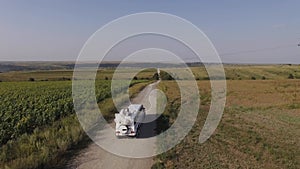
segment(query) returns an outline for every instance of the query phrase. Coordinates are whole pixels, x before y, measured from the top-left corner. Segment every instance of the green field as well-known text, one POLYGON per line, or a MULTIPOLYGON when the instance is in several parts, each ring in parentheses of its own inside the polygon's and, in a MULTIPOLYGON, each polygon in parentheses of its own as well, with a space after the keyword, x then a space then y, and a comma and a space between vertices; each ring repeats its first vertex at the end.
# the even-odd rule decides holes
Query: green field
MULTIPOLYGON (((34 71, 15 71, 0 73, 0 81, 4 82, 15 81, 30 81, 31 78, 35 81, 69 81, 72 79, 73 75, 73 70, 36 70, 34 71)), ((111 80, 114 72, 114 69, 99 69, 97 73, 96 79, 101 80, 111 80)), ((153 75, 155 70, 153 69, 147 69, 137 74, 137 79, 147 80, 151 79, 153 75)), ((135 71, 135 69, 129 69, 131 70, 126 70, 122 71, 121 69, 122 74, 128 74, 131 72, 135 71)))
MULTIPOLYGON (((47 166, 51 168, 51 164, 57 163, 58 157, 77 144, 86 137, 83 130, 78 122, 73 106, 72 89, 72 81, 66 78, 71 78, 73 72, 65 71, 44 71, 22 72, 13 72, 1 73, 2 77, 6 77, 5 81, 0 83, 0 117, 0 168, 38 168, 43 166, 47 166), (28 81, 29 76, 35 78, 34 81, 28 81), (48 81, 43 80, 42 77, 47 78, 48 81), (65 77, 63 81, 59 78, 65 77)), ((101 78, 107 76, 111 78, 113 71, 109 70, 105 70, 105 74, 98 73, 95 83, 95 95, 100 108, 104 117, 108 120, 112 118, 116 110, 111 98, 110 85, 112 81, 101 78)), ((131 97, 138 93, 144 87, 152 81, 153 70, 147 70, 137 75, 138 78, 143 80, 135 80, 131 81, 131 86, 129 90, 131 97)), ((119 92, 125 92, 122 88, 118 88, 119 92)), ((122 72, 125 74, 128 72, 122 72)))

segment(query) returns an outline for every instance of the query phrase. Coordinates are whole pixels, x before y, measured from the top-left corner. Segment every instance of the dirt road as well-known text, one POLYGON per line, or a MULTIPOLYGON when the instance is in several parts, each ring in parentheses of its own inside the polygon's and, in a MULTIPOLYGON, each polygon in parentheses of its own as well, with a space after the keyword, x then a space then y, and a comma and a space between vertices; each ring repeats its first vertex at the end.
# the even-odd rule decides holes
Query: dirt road
MULTIPOLYGON (((140 159, 132 158, 126 158, 114 155, 100 148, 96 143, 92 143, 82 150, 79 151, 75 157, 71 158, 68 163, 64 168, 75 169, 73 168, 84 169, 144 169, 148 169, 152 167, 153 161, 153 157, 140 159)), ((139 136, 135 139, 122 139, 128 146, 134 144, 130 141, 140 139, 149 138, 155 135, 155 131, 156 125, 155 121, 151 121, 158 116, 155 111, 156 110, 155 106, 150 105, 155 105, 156 99, 155 92, 150 92, 157 87, 155 86, 160 82, 158 81, 147 86, 130 102, 135 103, 141 103, 145 106, 147 115, 146 120, 151 122, 143 124, 141 127, 139 136)), ((122 149, 122 147, 118 147, 118 143, 111 138, 116 136, 112 133, 108 132, 108 130, 103 130, 98 133, 99 137, 99 141, 108 141, 112 147, 118 149, 118 148, 122 149)), ((141 151, 150 152, 155 152, 155 140, 146 142, 143 146, 137 144, 134 148, 141 151)), ((111 124, 104 127, 109 127, 114 126, 114 124, 111 124)))

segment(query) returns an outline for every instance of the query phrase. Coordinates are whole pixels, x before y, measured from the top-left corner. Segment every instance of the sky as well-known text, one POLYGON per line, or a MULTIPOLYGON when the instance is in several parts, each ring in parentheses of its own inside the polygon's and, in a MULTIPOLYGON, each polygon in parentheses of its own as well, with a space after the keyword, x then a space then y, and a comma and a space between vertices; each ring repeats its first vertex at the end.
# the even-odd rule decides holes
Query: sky
POLYGON ((0 61, 75 61, 81 49, 90 36, 100 28, 109 22, 122 16, 142 12, 160 12, 173 14, 190 21, 204 32, 212 42, 220 55, 222 62, 227 63, 291 63, 300 64, 300 48, 296 45, 300 43, 300 17, 299 13, 300 1, 296 0, 283 0, 261 1, 257 0, 245 1, 232 0, 222 1, 183 1, 175 0, 131 1, 127 0, 113 1, 75 1, 67 0, 37 1, 29 0, 25 1, 19 0, 20 1, 0 0, 0 61))

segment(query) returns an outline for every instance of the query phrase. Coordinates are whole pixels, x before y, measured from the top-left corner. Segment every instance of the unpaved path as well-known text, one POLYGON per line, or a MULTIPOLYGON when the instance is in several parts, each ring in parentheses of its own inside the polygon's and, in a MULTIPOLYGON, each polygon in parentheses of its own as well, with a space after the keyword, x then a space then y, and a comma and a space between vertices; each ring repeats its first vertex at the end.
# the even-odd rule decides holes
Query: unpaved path
MULTIPOLYGON (((85 169, 150 169, 154 162, 152 157, 148 158, 139 159, 131 158, 126 158, 114 155, 100 148, 96 143, 92 143, 82 150, 79 151, 75 157, 71 158, 65 168, 74 169, 74 168, 85 169)), ((144 105, 146 109, 146 115, 152 119, 156 116, 155 108, 151 107, 152 102, 155 98, 155 92, 150 93, 155 88, 159 81, 151 84, 147 86, 133 99, 132 98, 132 103, 140 103, 144 105), (148 97, 151 93, 150 101, 149 103, 148 97)), ((155 121, 151 121, 153 122, 146 123, 141 126, 140 131, 141 131, 137 139, 149 138, 150 137, 155 136, 155 131, 156 125, 155 121)), ((154 144, 153 141, 148 143, 150 144, 148 145, 134 147, 137 149, 144 151, 155 151, 155 147, 153 147, 154 144)), ((110 139, 114 133, 100 132, 99 133, 99 139, 110 139)), ((119 146, 112 141, 111 144, 113 146, 119 146)), ((124 139, 124 141, 131 141, 128 139, 124 139)), ((109 124, 113 126, 115 124, 109 124)), ((110 127, 109 125, 105 127, 110 127)), ((130 142, 127 143, 130 144, 130 142)))

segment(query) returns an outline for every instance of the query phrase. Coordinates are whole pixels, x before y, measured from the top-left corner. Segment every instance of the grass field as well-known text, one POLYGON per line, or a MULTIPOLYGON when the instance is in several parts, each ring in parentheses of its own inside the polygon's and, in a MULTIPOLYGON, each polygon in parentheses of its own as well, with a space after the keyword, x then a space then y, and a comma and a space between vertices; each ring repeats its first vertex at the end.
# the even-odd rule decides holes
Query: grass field
MULTIPOLYGON (((295 79, 300 79, 300 66, 298 65, 225 65, 224 68, 225 68, 226 78, 229 80, 268 80, 275 80, 292 78, 295 79)), ((197 78, 201 80, 204 79, 208 79, 208 77, 204 67, 193 67, 191 68, 195 75, 195 78, 197 78)))
MULTIPOLYGON (((196 123, 191 131, 188 135, 181 143, 171 150, 157 157, 157 162, 152 168, 257 168, 300 168, 300 101, 300 80, 231 80, 227 81, 228 88, 227 97, 227 104, 221 122, 213 135, 208 141, 203 144, 198 143, 199 134, 201 130, 208 112, 210 103, 210 85, 209 81, 199 81, 198 85, 200 89, 201 97, 201 106, 196 123)), ((180 96, 175 82, 169 81, 164 81, 160 84, 160 88, 165 91, 168 98, 168 106, 164 114, 168 117, 175 118, 179 108, 180 100, 180 96)))

